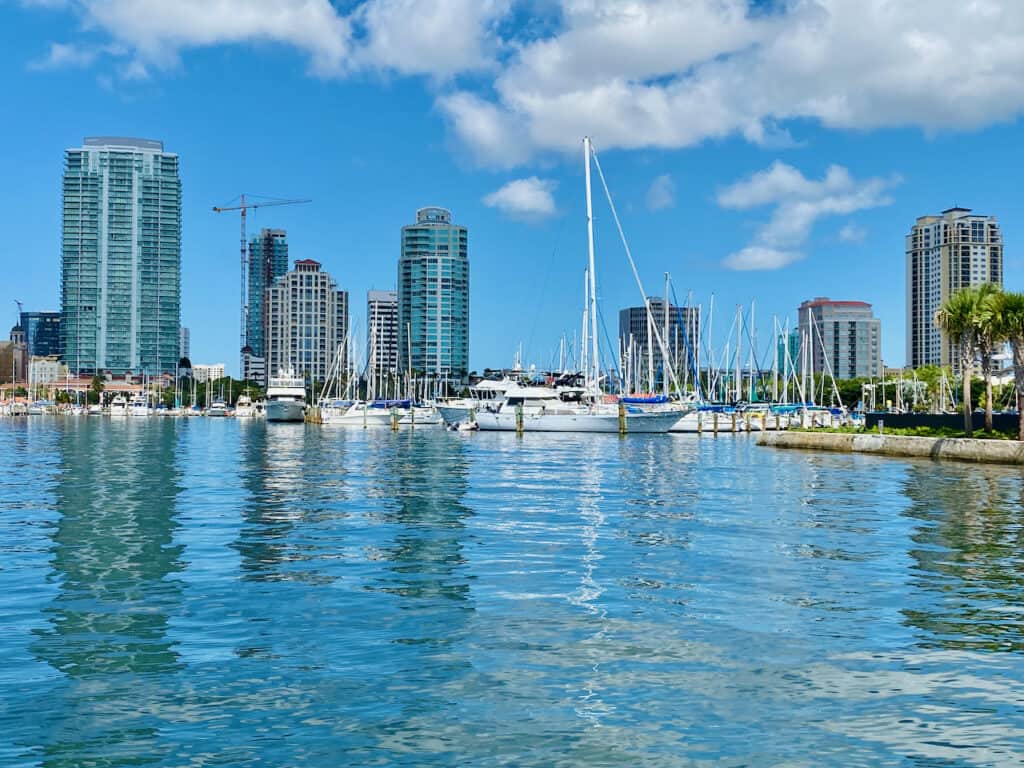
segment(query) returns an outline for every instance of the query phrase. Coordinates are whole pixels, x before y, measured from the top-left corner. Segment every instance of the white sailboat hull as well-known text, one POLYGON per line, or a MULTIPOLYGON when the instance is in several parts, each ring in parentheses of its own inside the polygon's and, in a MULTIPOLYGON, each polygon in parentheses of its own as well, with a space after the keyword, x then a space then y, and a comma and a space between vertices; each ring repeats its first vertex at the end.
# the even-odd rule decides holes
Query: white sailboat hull
MULTIPOLYGON (((590 413, 582 412, 576 414, 524 413, 522 417, 522 427, 524 432, 572 432, 595 433, 620 433, 619 415, 615 413, 590 413)), ((625 430, 626 434, 666 433, 682 415, 674 412, 662 412, 660 413, 626 413, 625 418, 625 430)), ((516 415, 513 411, 494 413, 484 411, 476 413, 476 421, 481 431, 517 431, 516 415)))

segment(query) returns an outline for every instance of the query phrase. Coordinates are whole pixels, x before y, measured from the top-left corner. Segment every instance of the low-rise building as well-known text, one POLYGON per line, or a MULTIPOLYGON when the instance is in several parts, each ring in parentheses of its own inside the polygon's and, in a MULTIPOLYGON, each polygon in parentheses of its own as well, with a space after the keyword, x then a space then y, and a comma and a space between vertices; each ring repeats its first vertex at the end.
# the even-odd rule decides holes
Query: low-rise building
POLYGON ((192 369, 193 378, 198 382, 215 381, 225 376, 225 364, 220 363, 216 364, 193 364, 192 369))

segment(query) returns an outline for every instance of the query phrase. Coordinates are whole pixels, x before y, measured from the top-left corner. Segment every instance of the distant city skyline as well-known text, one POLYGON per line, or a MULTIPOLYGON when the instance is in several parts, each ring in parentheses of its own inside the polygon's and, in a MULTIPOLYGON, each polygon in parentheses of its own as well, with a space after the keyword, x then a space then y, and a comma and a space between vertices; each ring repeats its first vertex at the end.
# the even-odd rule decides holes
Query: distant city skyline
MULTIPOLYGON (((12 115, 33 115, 5 126, 10 144, 0 202, 12 228, 1 264, 9 285, 7 328, 15 322, 15 298, 28 310, 54 309, 60 304, 61 152, 88 134, 156 137, 181 158, 181 322, 191 329, 194 359, 223 359, 238 374, 238 221, 209 211, 244 191, 313 199, 312 205, 254 211, 248 226, 287 229, 292 258, 315 258, 356 297, 370 288, 395 289, 396 233, 418 207, 441 205, 472 232, 473 287, 470 302, 469 369, 508 366, 521 345, 524 363, 547 367, 557 360, 560 340, 578 330, 586 249, 579 140, 592 135, 642 279, 653 294, 669 270, 680 293, 692 291, 714 350, 722 349, 736 305, 757 305, 758 339, 771 339, 772 316, 794 319, 794 308, 810 295, 846 296, 871 303, 884 328, 883 357, 889 365, 905 362, 907 335, 905 238, 916 217, 959 206, 997 217, 1005 243, 1004 284, 1024 288, 1024 209, 1012 160, 1021 142, 1024 95, 1016 86, 1024 64, 996 58, 995 29, 1013 50, 1024 37, 1024 6, 1007 2, 976 4, 914 0, 883 6, 834 0, 811 4, 720 2, 563 4, 481 3, 462 13, 443 1, 434 10, 442 29, 383 16, 373 28, 360 27, 365 2, 321 7, 315 24, 308 6, 283 4, 277 21, 227 0, 222 19, 247 18, 247 26, 184 13, 172 26, 97 12, 93 3, 21 3, 10 6, 0 60, 12 74, 4 99, 12 115), (275 108, 253 112, 273 92, 275 108), (545 70, 546 52, 562 63, 545 70), (930 45, 907 46, 911 33, 930 45)), ((601 189, 595 188, 597 279, 604 326, 614 339, 617 311, 641 303, 601 189)))

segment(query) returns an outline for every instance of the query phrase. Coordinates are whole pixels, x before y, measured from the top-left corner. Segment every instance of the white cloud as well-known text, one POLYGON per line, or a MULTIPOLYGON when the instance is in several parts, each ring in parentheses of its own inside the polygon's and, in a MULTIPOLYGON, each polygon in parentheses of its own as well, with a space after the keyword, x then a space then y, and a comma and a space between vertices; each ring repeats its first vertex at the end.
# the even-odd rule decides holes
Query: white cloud
POLYGON ((646 204, 649 210, 656 211, 673 207, 675 204, 675 184, 669 174, 663 174, 654 179, 648 189, 646 196, 646 204))
POLYGON ((854 222, 848 222, 839 230, 839 239, 844 242, 861 242, 867 237, 867 230, 854 222))
MULTIPOLYGON (((526 137, 533 152, 571 149, 581 135, 592 134, 602 148, 687 147, 711 138, 740 135, 753 142, 776 146, 794 143, 782 123, 795 118, 811 119, 831 128, 860 129, 909 125, 929 130, 969 129, 1017 117, 1024 109, 1024 3, 992 0, 899 0, 792 0, 774 12, 751 13, 745 0, 563 0, 563 25, 555 35, 521 43, 493 84, 491 121, 500 120, 526 137)), ((475 112, 451 116, 458 136, 473 146, 475 112)))
POLYGON ((48 54, 43 58, 29 63, 29 69, 36 70, 45 70, 65 68, 78 68, 91 66, 103 50, 99 47, 74 44, 66 44, 55 42, 50 44, 48 54))
POLYGON ((483 198, 483 202, 486 206, 495 208, 512 217, 524 219, 539 219, 554 215, 557 211, 552 193, 556 185, 556 181, 541 179, 534 176, 528 178, 513 180, 483 198))
POLYGON ((774 206, 771 217, 758 231, 753 242, 748 247, 724 259, 723 266, 730 269, 777 269, 796 260, 795 249, 805 244, 817 219, 829 215, 846 215, 860 210, 887 205, 893 202, 886 192, 899 181, 898 177, 885 178, 874 177, 861 181, 855 180, 846 168, 836 165, 830 166, 821 180, 808 179, 798 169, 776 160, 768 169, 759 172, 720 191, 717 198, 719 205, 725 208, 743 210, 766 206, 774 206))
POLYGON ((795 251, 781 250, 767 247, 752 245, 730 255, 723 260, 723 265, 728 269, 736 271, 769 270, 778 269, 803 258, 803 254, 795 251))

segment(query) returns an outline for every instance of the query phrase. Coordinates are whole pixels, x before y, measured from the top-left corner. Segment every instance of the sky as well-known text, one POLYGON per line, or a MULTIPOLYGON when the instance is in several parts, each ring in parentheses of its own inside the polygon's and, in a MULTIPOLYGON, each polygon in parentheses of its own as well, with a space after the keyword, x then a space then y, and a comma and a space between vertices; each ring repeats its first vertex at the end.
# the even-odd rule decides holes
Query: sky
MULTIPOLYGON (((0 254, 0 311, 59 308, 62 152, 94 134, 156 138, 180 156, 183 191, 182 324, 191 329, 192 361, 238 367, 238 215, 211 212, 243 193, 313 200, 311 204, 254 211, 248 227, 286 227, 292 258, 316 258, 350 295, 353 325, 365 330, 365 291, 394 287, 402 225, 414 222, 416 208, 439 204, 469 229, 471 368, 509 366, 521 346, 525 363, 549 368, 556 360, 560 339, 579 335, 587 250, 581 137, 591 135, 646 291, 660 296, 668 271, 679 302, 700 303, 714 350, 723 346, 738 305, 754 310, 759 345, 769 348, 774 317, 794 323, 799 302, 818 296, 870 302, 881 319, 884 364, 902 365, 905 357, 905 237, 917 217, 960 205, 999 219, 1005 239, 1005 287, 1024 289, 1021 113, 1024 108, 1024 3, 1014 0, 345 0, 0 0, 4 116, 0 195, 5 245, 0 254)), ((595 177, 594 210, 598 292, 606 332, 615 337, 618 309, 642 303, 603 191, 595 177)))

